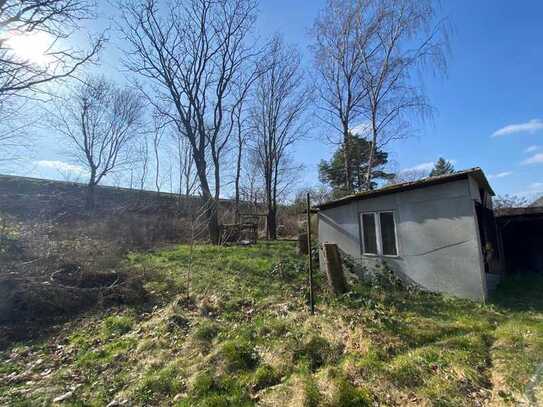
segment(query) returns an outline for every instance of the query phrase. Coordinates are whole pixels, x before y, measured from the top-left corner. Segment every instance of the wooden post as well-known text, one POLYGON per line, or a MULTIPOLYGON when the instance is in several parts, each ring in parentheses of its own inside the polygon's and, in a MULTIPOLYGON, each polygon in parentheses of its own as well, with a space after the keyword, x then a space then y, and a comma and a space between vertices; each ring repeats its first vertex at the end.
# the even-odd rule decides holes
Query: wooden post
POLYGON ((323 243, 323 252, 327 278, 330 290, 334 295, 339 295, 345 293, 347 289, 347 285, 343 271, 342 263, 337 244, 333 243, 323 243))
POLYGON ((303 233, 299 233, 298 235, 297 246, 297 251, 298 255, 302 256, 303 255, 304 256, 308 254, 308 245, 307 232, 303 233))
POLYGON ((311 247, 311 214, 310 195, 311 194, 307 193, 307 244, 309 260, 309 291, 310 311, 311 315, 314 315, 314 308, 313 287, 313 269, 311 247))

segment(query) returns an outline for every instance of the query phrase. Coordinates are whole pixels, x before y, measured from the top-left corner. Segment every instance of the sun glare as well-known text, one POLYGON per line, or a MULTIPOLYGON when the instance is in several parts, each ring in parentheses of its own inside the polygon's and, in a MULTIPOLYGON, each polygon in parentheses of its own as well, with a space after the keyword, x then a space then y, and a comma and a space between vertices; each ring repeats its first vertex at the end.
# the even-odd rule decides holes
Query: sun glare
POLYGON ((7 42, 9 48, 13 50, 14 54, 21 59, 33 64, 41 65, 43 66, 53 62, 53 57, 50 55, 52 40, 48 34, 41 32, 28 34, 15 34, 11 36, 7 42))

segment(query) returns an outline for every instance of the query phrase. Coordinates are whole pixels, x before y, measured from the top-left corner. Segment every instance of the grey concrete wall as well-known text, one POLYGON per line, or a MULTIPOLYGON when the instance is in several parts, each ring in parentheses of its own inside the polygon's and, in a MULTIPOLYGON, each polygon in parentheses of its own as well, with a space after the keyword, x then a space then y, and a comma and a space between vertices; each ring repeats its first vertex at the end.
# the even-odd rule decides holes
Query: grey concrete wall
POLYGON ((357 201, 338 207, 321 210, 319 214, 319 242, 336 242, 343 251, 357 260, 370 271, 375 265, 384 261, 402 277, 432 291, 443 292, 462 297, 483 300, 486 294, 486 284, 473 201, 478 197, 478 185, 467 179, 357 201), (398 256, 387 256, 381 257, 362 254, 360 225, 360 212, 394 210, 398 244, 398 256))

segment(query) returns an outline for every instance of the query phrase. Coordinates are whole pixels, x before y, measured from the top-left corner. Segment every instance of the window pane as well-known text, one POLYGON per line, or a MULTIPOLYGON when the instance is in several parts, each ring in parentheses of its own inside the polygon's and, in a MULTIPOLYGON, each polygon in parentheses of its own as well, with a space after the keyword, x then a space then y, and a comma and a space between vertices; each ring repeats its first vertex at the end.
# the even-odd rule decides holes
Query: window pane
POLYGON ((396 241, 395 232, 394 221, 394 217, 392 212, 384 212, 380 214, 381 233, 382 241, 382 247, 384 255, 397 255, 396 241))
POLYGON ((377 247, 376 232, 375 219, 374 214, 362 214, 363 233, 364 249, 364 253, 377 254, 377 247))

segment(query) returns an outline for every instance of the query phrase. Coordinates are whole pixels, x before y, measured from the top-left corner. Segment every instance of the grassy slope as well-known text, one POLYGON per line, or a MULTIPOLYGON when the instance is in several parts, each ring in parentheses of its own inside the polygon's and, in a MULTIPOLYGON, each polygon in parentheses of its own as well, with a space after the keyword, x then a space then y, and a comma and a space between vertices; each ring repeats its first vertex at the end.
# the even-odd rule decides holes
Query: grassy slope
POLYGON ((483 305, 437 295, 405 291, 387 280, 373 285, 361 284, 347 296, 334 301, 318 288, 317 316, 309 317, 305 303, 304 260, 297 257, 292 244, 282 242, 245 248, 195 247, 190 300, 186 295, 187 264, 191 253, 187 247, 129 256, 126 266, 143 274, 157 305, 140 309, 117 309, 104 314, 94 314, 60 327, 58 336, 29 344, 16 346, 0 354, 0 405, 49 405, 57 396, 66 395, 64 405, 83 406, 106 405, 114 400, 135 405, 226 406, 260 405, 327 406, 400 405, 502 405, 522 400, 543 402, 542 388, 529 382, 543 361, 543 280, 504 285, 496 305, 483 305))

